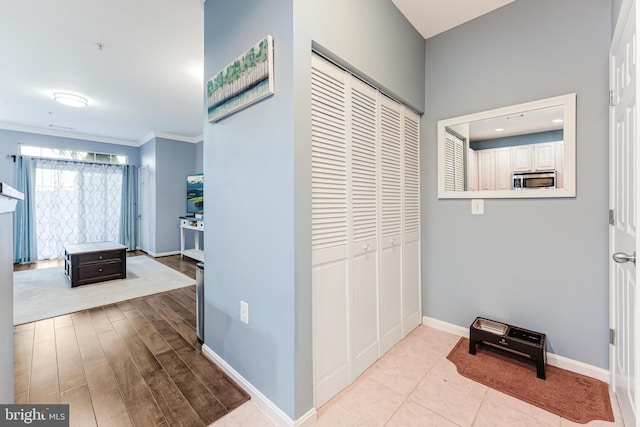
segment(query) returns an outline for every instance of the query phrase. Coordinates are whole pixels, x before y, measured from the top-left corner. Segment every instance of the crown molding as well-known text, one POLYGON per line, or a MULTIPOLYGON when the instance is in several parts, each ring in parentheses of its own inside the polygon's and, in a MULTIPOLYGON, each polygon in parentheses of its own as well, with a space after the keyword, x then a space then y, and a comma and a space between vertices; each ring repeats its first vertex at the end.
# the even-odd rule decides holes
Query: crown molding
POLYGON ((161 138, 196 144, 203 141, 203 135, 199 135, 194 137, 189 137, 181 135, 168 133, 156 132, 151 131, 141 138, 137 140, 128 140, 74 132, 56 129, 52 129, 8 123, 0 122, 0 129, 5 130, 29 133, 58 137, 74 139, 113 144, 134 147, 139 147, 154 138, 161 138))
POLYGON ((21 132, 67 138, 114 144, 136 147, 140 147, 137 141, 136 141, 107 137, 100 136, 66 131, 54 129, 48 129, 37 127, 15 124, 0 122, 0 129, 21 132))

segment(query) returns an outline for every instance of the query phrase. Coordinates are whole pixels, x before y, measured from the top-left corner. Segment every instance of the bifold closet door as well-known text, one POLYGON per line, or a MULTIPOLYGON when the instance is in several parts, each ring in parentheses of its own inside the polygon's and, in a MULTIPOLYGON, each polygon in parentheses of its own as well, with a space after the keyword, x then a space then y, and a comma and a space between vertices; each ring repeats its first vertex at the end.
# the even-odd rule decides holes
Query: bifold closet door
POLYGON ((380 131, 380 190, 381 212, 380 216, 381 232, 381 271, 379 312, 380 316, 381 355, 402 339, 401 288, 402 276, 402 123, 404 106, 385 96, 381 96, 379 125, 380 131))
POLYGON ((349 263, 352 274, 350 278, 351 297, 353 360, 352 380, 356 378, 379 358, 378 301, 378 226, 377 222, 378 192, 377 188, 378 170, 377 124, 378 120, 378 91, 370 86, 349 75, 348 80, 350 88, 349 101, 350 112, 348 121, 349 135, 348 143, 350 156, 350 197, 351 239, 350 252, 352 256, 349 263))
POLYGON ((418 115, 405 108, 403 126, 403 223, 402 254, 402 289, 403 337, 422 323, 420 275, 420 149, 420 120, 418 115))
POLYGON ((348 178, 347 173, 346 74, 314 56, 312 60, 312 219, 312 309, 314 406, 319 407, 351 383, 348 290, 347 194, 348 178))

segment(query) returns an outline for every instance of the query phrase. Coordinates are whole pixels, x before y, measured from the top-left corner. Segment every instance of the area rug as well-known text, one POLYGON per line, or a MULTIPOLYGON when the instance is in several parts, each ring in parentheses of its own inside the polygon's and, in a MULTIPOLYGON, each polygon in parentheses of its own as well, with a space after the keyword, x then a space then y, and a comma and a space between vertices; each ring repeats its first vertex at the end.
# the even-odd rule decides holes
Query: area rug
POLYGON ((579 423, 585 423, 594 420, 614 421, 607 384, 596 379, 559 368, 547 365, 546 370, 546 380, 537 378, 535 364, 526 358, 509 356, 504 352, 487 345, 478 345, 475 356, 468 353, 469 343, 468 339, 462 337, 446 358, 456 365, 457 371, 463 376, 524 401, 569 420, 579 423))
POLYGON ((127 257, 127 278, 96 283, 72 288, 64 273, 64 267, 58 267, 14 272, 14 325, 35 321, 143 296, 166 291, 195 284, 194 280, 146 256, 127 257))

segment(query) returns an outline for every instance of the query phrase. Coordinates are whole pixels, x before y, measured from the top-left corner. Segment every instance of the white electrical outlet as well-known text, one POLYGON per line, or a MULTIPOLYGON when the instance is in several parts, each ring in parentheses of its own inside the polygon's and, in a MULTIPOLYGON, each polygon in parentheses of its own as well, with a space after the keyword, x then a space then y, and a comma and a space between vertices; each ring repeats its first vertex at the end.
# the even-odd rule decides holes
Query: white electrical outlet
POLYGON ((248 324, 249 322, 249 310, 248 303, 244 301, 240 301, 240 319, 242 323, 248 324))

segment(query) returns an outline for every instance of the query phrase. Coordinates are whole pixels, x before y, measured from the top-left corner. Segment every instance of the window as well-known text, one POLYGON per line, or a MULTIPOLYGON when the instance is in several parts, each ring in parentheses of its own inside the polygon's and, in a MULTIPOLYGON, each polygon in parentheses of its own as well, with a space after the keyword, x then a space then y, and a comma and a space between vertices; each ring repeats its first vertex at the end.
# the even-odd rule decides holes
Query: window
POLYGON ((40 147, 24 145, 20 145, 20 154, 27 156, 55 159, 81 161, 94 163, 117 164, 127 164, 127 156, 114 154, 93 152, 67 149, 40 147))

